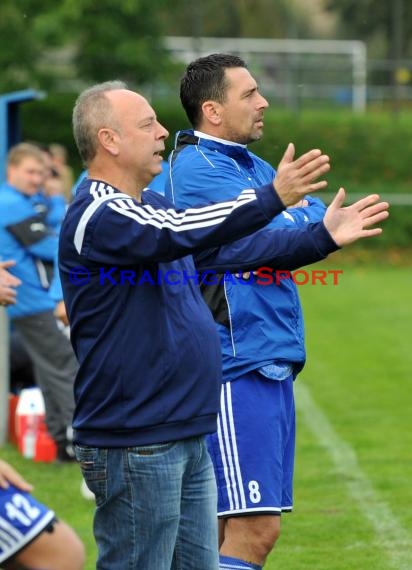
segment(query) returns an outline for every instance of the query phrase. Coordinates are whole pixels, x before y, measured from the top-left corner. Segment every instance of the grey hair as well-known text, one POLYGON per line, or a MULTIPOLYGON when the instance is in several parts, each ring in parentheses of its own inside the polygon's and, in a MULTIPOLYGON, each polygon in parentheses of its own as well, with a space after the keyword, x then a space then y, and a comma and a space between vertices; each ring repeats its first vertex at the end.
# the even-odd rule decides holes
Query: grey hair
POLYGON ((97 151, 97 132, 103 127, 117 128, 117 124, 113 112, 111 103, 106 96, 106 92, 117 90, 128 89, 128 86, 123 81, 117 80, 100 83, 83 91, 78 97, 74 107, 72 116, 73 134, 81 159, 86 167, 95 156, 97 151))

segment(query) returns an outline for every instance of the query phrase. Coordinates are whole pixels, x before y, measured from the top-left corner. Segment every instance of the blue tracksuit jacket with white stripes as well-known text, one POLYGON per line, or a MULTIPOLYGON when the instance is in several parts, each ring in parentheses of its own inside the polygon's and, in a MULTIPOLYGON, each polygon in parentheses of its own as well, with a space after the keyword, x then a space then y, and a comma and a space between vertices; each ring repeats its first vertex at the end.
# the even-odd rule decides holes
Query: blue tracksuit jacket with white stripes
MULTIPOLYGON (((292 279, 284 279, 267 286, 254 283, 249 287, 240 287, 227 280, 223 280, 212 289, 204 287, 203 294, 213 313, 221 339, 224 381, 230 381, 250 371, 274 362, 292 365, 296 373, 303 367, 305 360, 304 328, 302 312, 296 285, 292 279)), ((176 207, 187 208, 197 204, 208 204, 221 200, 233 199, 245 188, 254 188, 270 182, 275 176, 275 171, 271 165, 251 152, 244 146, 213 138, 206 138, 201 134, 188 130, 177 133, 175 149, 170 158, 170 174, 165 196, 173 201, 176 207)), ((326 208, 321 200, 307 195, 308 207, 300 208, 291 208, 274 218, 264 230, 245 238, 251 248, 258 247, 259 241, 268 239, 272 230, 280 231, 281 240, 289 239, 288 234, 299 228, 310 230, 311 222, 317 222, 323 218, 326 208)), ((307 256, 303 248, 299 260, 295 257, 271 260, 263 265, 270 267, 290 270, 318 260, 307 256)))
POLYGON ((119 447, 150 444, 201 435, 215 431, 221 381, 221 358, 219 340, 213 320, 194 278, 195 268, 191 254, 201 254, 200 268, 222 270, 226 265, 237 261, 237 251, 248 258, 251 266, 265 256, 290 255, 292 249, 299 258, 301 248, 312 251, 313 256, 319 256, 319 248, 331 252, 337 247, 322 224, 314 225, 310 240, 307 235, 293 236, 283 244, 276 240, 252 251, 243 241, 245 234, 263 227, 284 208, 270 184, 257 190, 246 190, 233 200, 210 206, 177 212, 167 199, 149 190, 143 192, 141 203, 102 182, 87 179, 80 187, 66 214, 60 233, 59 266, 64 296, 71 327, 71 340, 80 365, 75 384, 76 407, 74 416, 75 442, 100 447, 119 447), (233 244, 221 246, 231 240, 238 240, 233 244))

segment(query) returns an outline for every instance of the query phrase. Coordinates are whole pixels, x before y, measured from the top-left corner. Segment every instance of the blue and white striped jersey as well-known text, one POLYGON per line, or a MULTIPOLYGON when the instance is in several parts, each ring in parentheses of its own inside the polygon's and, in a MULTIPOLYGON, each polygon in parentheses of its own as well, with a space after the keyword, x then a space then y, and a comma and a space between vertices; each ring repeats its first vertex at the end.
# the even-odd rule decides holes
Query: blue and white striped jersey
POLYGON ((36 500, 28 493, 22 491, 10 484, 7 489, 0 488, 0 563, 4 562, 24 548, 30 542, 46 529, 55 518, 54 512, 50 510, 36 500))

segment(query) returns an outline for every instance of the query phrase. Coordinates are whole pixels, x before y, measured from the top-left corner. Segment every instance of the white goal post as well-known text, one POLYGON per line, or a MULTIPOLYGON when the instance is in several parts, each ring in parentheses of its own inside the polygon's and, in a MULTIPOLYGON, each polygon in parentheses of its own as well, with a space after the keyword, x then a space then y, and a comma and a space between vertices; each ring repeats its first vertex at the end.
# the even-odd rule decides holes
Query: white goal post
MULTIPOLYGON (((367 56, 365 42, 354 40, 328 40, 282 39, 227 38, 205 37, 187 37, 167 36, 165 40, 165 47, 178 59, 187 64, 194 59, 212 53, 235 53, 242 57, 249 63, 251 56, 255 59, 275 57, 300 58, 300 65, 304 65, 309 55, 324 57, 325 64, 328 56, 344 56, 349 59, 351 70, 350 84, 352 108, 357 112, 364 112, 366 108, 367 88, 367 56)), ((320 69, 322 65, 322 59, 315 64, 320 69)))

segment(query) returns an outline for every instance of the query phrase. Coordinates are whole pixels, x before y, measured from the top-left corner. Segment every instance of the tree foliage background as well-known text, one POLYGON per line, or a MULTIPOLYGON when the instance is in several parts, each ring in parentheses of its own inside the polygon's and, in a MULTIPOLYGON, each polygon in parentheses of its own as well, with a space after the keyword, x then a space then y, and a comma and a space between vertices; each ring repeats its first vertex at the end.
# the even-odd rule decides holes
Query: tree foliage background
POLYGON ((167 0, 116 0, 116 4, 109 0, 62 0, 58 2, 51 0, 2 0, 0 8, 0 63, 2 70, 0 77, 0 91, 7 91, 27 87, 64 89, 69 85, 95 82, 116 78, 122 79, 135 84, 150 83, 166 75, 172 65, 162 43, 163 30, 158 15, 158 10, 168 4, 167 0))
POLYGON ((325 8, 338 16, 339 25, 338 32, 341 37, 349 37, 363 40, 367 43, 372 56, 386 57, 397 56, 412 57, 412 2, 408 0, 326 0, 325 8), (397 43, 399 53, 395 53, 397 43))
POLYGON ((197 0, 88 0, 8 0, 1 0, 0 9, 0 92, 29 87, 42 89, 67 90, 115 77, 140 85, 168 79, 175 71, 175 66, 165 51, 162 38, 167 35, 235 37, 310 37, 313 33, 306 1, 300 0, 197 0))
POLYGON ((366 41, 372 56, 385 57, 390 54, 396 35, 396 20, 402 31, 400 51, 406 56, 412 56, 412 3, 407 0, 310 0, 207 0, 93 0, 1 0, 0 11, 0 92, 29 87, 44 89, 72 90, 94 82, 116 77, 140 86, 168 80, 176 71, 176 67, 165 51, 162 38, 167 35, 232 37, 301 38, 318 37, 320 32, 314 24, 316 10, 324 18, 333 14, 337 24, 328 34, 333 38, 360 39, 366 41))

